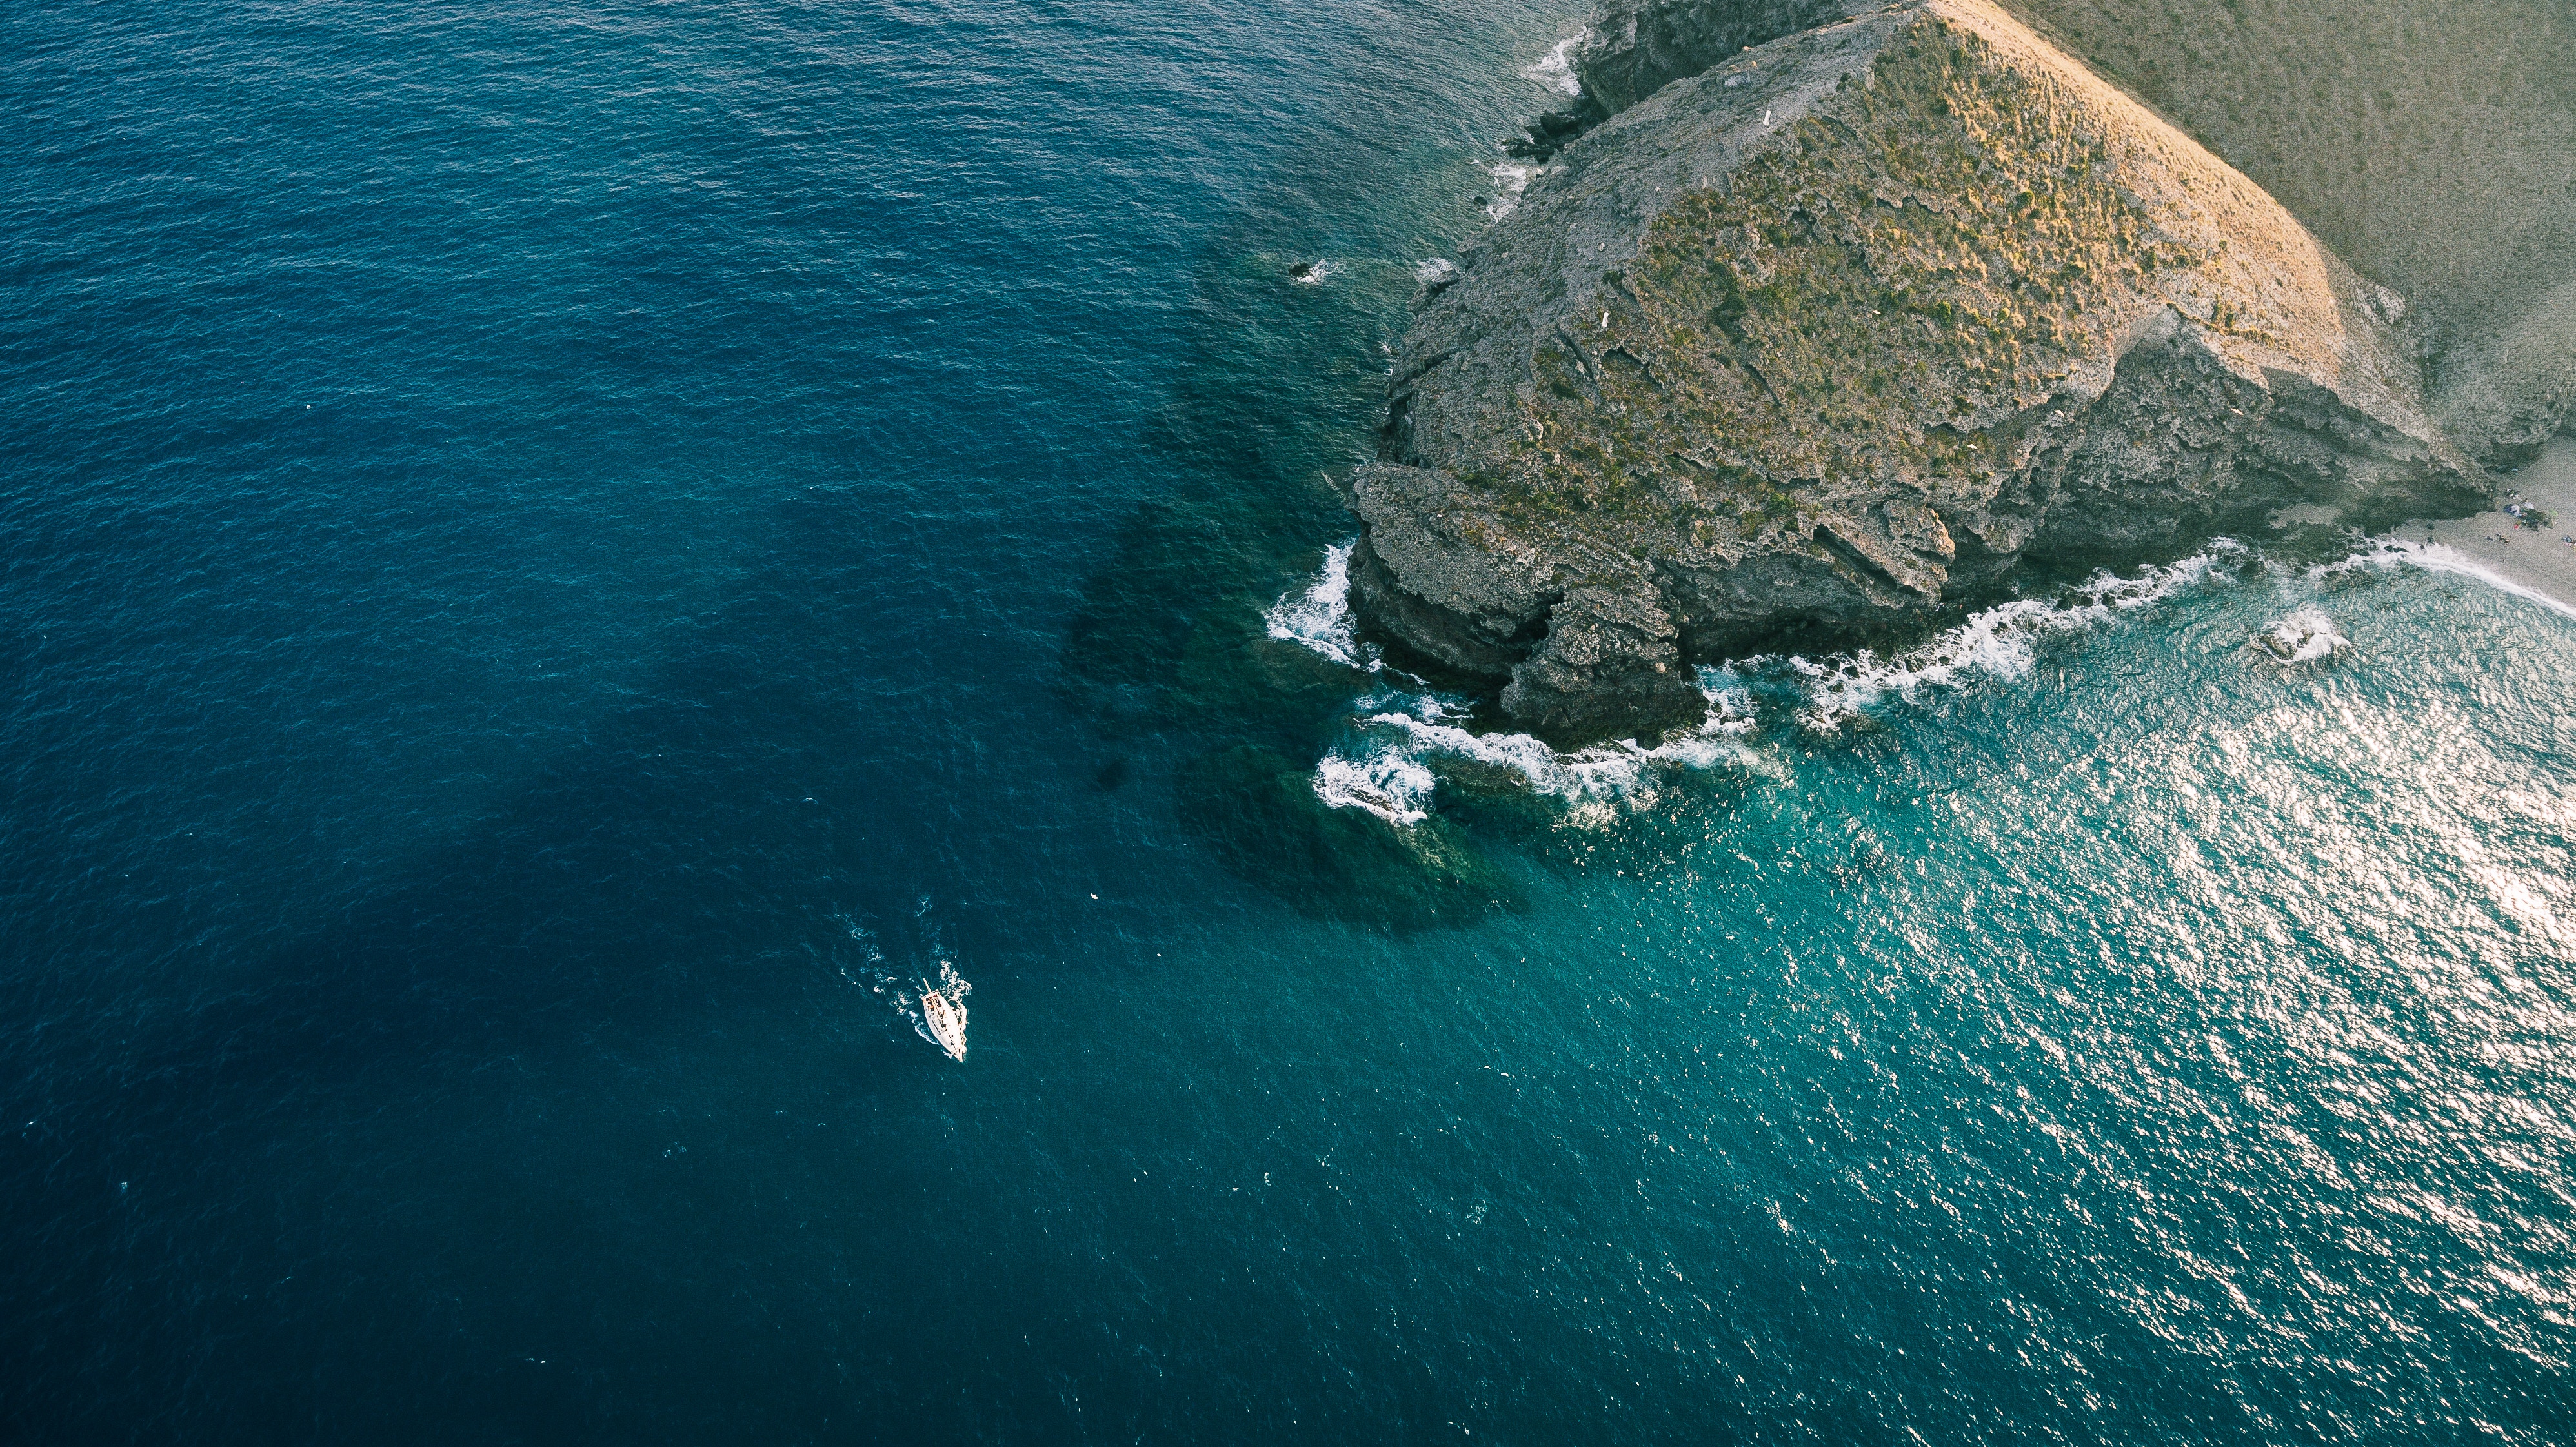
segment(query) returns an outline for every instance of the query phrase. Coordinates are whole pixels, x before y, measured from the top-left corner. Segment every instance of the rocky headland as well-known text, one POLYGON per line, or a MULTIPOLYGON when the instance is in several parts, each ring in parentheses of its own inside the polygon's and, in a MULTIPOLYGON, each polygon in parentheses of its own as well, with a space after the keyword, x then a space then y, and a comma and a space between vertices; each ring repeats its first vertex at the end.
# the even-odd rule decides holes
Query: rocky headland
POLYGON ((1564 741, 1647 730, 1696 715, 1691 665, 1765 648, 1871 642, 2055 570, 2171 559, 2219 532, 2256 533, 2288 506, 2316 525, 2365 527, 2479 510, 2494 494, 2482 461, 2547 433, 2565 408, 2522 378, 2484 387, 2471 449, 2426 382, 2427 338, 2401 293, 2355 272, 2282 205, 2189 134, 2006 11, 1979 0, 1909 0, 1856 13, 1847 0, 1608 0, 1578 58, 1590 127, 1552 150, 1522 199, 1426 297, 1393 372, 1381 457, 1349 482, 1365 534, 1352 559, 1353 600, 1367 626, 1418 666, 1491 682, 1512 722, 1564 741))

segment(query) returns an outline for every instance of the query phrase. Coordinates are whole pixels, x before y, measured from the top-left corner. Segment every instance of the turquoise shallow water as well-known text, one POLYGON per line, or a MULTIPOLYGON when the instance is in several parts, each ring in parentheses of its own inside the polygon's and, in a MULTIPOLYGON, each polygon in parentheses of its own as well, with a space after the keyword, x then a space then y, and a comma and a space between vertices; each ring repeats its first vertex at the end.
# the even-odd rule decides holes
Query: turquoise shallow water
POLYGON ((1904 690, 1768 662, 1715 679, 1734 721, 1680 761, 1536 762, 1554 796, 1372 718, 1422 705, 1266 629, 1350 526, 1319 474, 1368 455, 1383 367, 1417 274, 1508 197, 1497 140, 1556 94, 1539 64, 1573 19, 1545 6, 301 6, 24 10, 5 26, 0 348, 0 624, 0 1125, 0 1397, 19 1440, 2567 1441, 2576 1328, 2576 621, 2466 578, 2380 566, 2313 575, 2238 553, 2000 633, 1904 690), (1428 778, 1422 836, 1312 797, 1325 758, 1428 778), (898 998, 946 960, 972 985, 969 1060, 939 1056, 898 998), (1427 836, 1458 886, 1413 891, 1427 836))

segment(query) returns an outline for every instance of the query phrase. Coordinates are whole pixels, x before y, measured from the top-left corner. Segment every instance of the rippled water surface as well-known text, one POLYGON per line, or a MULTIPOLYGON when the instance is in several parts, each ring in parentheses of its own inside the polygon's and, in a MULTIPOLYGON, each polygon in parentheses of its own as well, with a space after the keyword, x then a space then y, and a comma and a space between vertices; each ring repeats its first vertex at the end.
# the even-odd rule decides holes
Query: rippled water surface
POLYGON ((1323 477, 1369 454, 1381 379, 1412 289, 1513 194, 1499 139, 1562 95, 1571 4, 304 5, 22 6, 0 21, 0 457, 0 1244, 0 1407, 18 1441, 2570 1441, 2576 1416, 2576 619, 2402 558, 2312 573, 2239 548, 1988 618, 1892 664, 1767 659, 1708 674, 1718 721, 1696 741, 1568 758, 1479 732, 1470 705, 1349 664, 1323 564, 1352 528, 1323 477), (922 1037, 911 1000, 947 966, 971 992, 962 1065, 922 1037))

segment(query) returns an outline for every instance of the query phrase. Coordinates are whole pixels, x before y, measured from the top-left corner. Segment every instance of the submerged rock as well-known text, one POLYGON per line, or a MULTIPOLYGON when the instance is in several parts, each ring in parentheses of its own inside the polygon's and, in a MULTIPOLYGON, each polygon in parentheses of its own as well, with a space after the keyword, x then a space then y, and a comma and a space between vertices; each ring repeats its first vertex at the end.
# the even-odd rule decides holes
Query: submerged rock
POLYGON ((1512 905, 1517 897, 1511 884, 1458 828, 1439 818, 1419 817, 1395 825, 1361 808, 1331 808, 1318 794, 1314 770, 1270 749, 1245 745, 1200 757, 1185 770, 1179 788, 1182 815, 1238 873, 1269 888, 1306 914, 1400 928, 1416 928, 1470 918, 1512 905))
MULTIPOLYGON (((2321 505, 2358 524, 2474 508, 2490 485, 2429 422, 2414 355, 2393 330, 2389 303, 2244 176, 1983 0, 1911 0, 1767 43, 1626 103, 1684 48, 1630 43, 1626 82, 1610 76, 1620 25, 1578 60, 1614 117, 1567 146, 1417 317, 1396 366, 1382 456, 1350 481, 1366 535, 1352 558, 1353 601, 1371 628, 1417 658, 1500 683, 1505 713, 1562 739, 1649 728, 1697 713, 1691 664, 1780 642, 1868 639, 2005 584, 2024 563, 2115 564, 2166 559, 2290 504, 2321 505)), ((1838 5, 1613 3, 1606 15, 1675 35, 1691 17, 1794 23, 1838 5)))

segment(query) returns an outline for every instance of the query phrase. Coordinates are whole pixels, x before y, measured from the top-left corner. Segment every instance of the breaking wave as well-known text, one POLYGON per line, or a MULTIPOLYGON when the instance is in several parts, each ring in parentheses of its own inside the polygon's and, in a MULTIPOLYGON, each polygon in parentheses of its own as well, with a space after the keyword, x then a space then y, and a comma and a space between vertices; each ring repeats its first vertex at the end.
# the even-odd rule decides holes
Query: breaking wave
MULTIPOLYGON (((1866 651, 1816 658, 1768 654, 1697 670, 1707 712, 1697 729, 1670 732, 1650 746, 1630 738, 1563 752, 1526 733, 1476 731, 1468 702, 1434 692, 1382 689, 1359 701, 1343 738, 1316 764, 1315 791, 1327 805, 1363 809, 1398 826, 1417 823, 1430 814, 1441 760, 1472 762, 1514 774, 1533 792, 1562 802, 1577 823, 1653 806, 1670 771, 1767 767, 1758 743, 1766 713, 1785 711, 1796 728, 1827 736, 1886 701, 1917 702, 1928 692, 2022 678, 2035 666, 2043 641, 2088 630, 2204 583, 2215 571, 2253 556, 2244 546, 2223 539, 2192 557, 2124 579, 2104 570, 2052 600, 2016 600, 1985 610, 1914 648, 1887 655, 1866 651)), ((1316 580, 1303 590, 1283 595, 1267 614, 1269 637, 1308 648, 1337 662, 1386 675, 1374 650, 1356 642, 1348 597, 1352 541, 1329 547, 1316 580)))
POLYGON ((2008 682, 2023 677, 2035 666, 2042 641, 2084 632, 2118 616, 2143 609, 2208 580, 2214 569, 2252 557, 2243 545, 2221 539, 2202 552, 2167 566, 2144 568, 2136 579, 2123 579, 2105 569, 2055 599, 2019 599, 1983 611, 1922 644, 1885 657, 1870 651, 1833 655, 1819 661, 1796 656, 1765 655, 1736 665, 1746 670, 1787 670, 1803 682, 1806 701, 1796 717, 1814 732, 1830 733, 1889 697, 1915 703, 1928 690, 1962 688, 1982 679, 2008 682))
POLYGON ((1377 672, 1382 666, 1375 649, 1357 642, 1348 600, 1350 561, 1357 539, 1328 547, 1318 577, 1301 593, 1283 594, 1265 614, 1265 632, 1274 640, 1297 644, 1346 666, 1377 672))
POLYGON ((1582 93, 1580 81, 1573 68, 1572 52, 1588 35, 1588 29, 1578 29, 1575 33, 1561 40, 1541 59, 1520 72, 1523 77, 1548 86, 1570 97, 1581 97, 1582 93))
POLYGON ((2371 550, 2310 570, 2312 576, 2360 568, 2380 570, 2412 566, 2428 571, 2469 577, 2508 594, 2532 601, 2562 615, 2576 619, 2576 606, 2544 591, 2519 583, 2454 549, 2438 543, 2422 544, 2388 538, 2371 550))
MULTIPOLYGON (((1447 759, 1477 763, 1515 773, 1531 791, 1591 813, 1651 807, 1664 769, 1708 770, 1727 764, 1753 765, 1758 757, 1746 741, 1756 728, 1752 696, 1729 668, 1699 671, 1707 712, 1697 730, 1671 733, 1650 748, 1632 739, 1602 743, 1565 753, 1526 733, 1477 732, 1459 725, 1468 715, 1464 705, 1432 694, 1390 699, 1402 706, 1355 719, 1361 757, 1371 761, 1374 775, 1403 786, 1391 799, 1414 820, 1426 815, 1437 777, 1427 761, 1447 759)), ((1351 761, 1354 755, 1337 748, 1319 764, 1318 777, 1351 761)))
POLYGON ((1418 759, 1392 749, 1376 749, 1353 755, 1332 752, 1319 761, 1315 773, 1315 792, 1329 807, 1358 807, 1399 826, 1415 823, 1428 816, 1428 802, 1437 782, 1429 768, 1418 759))

